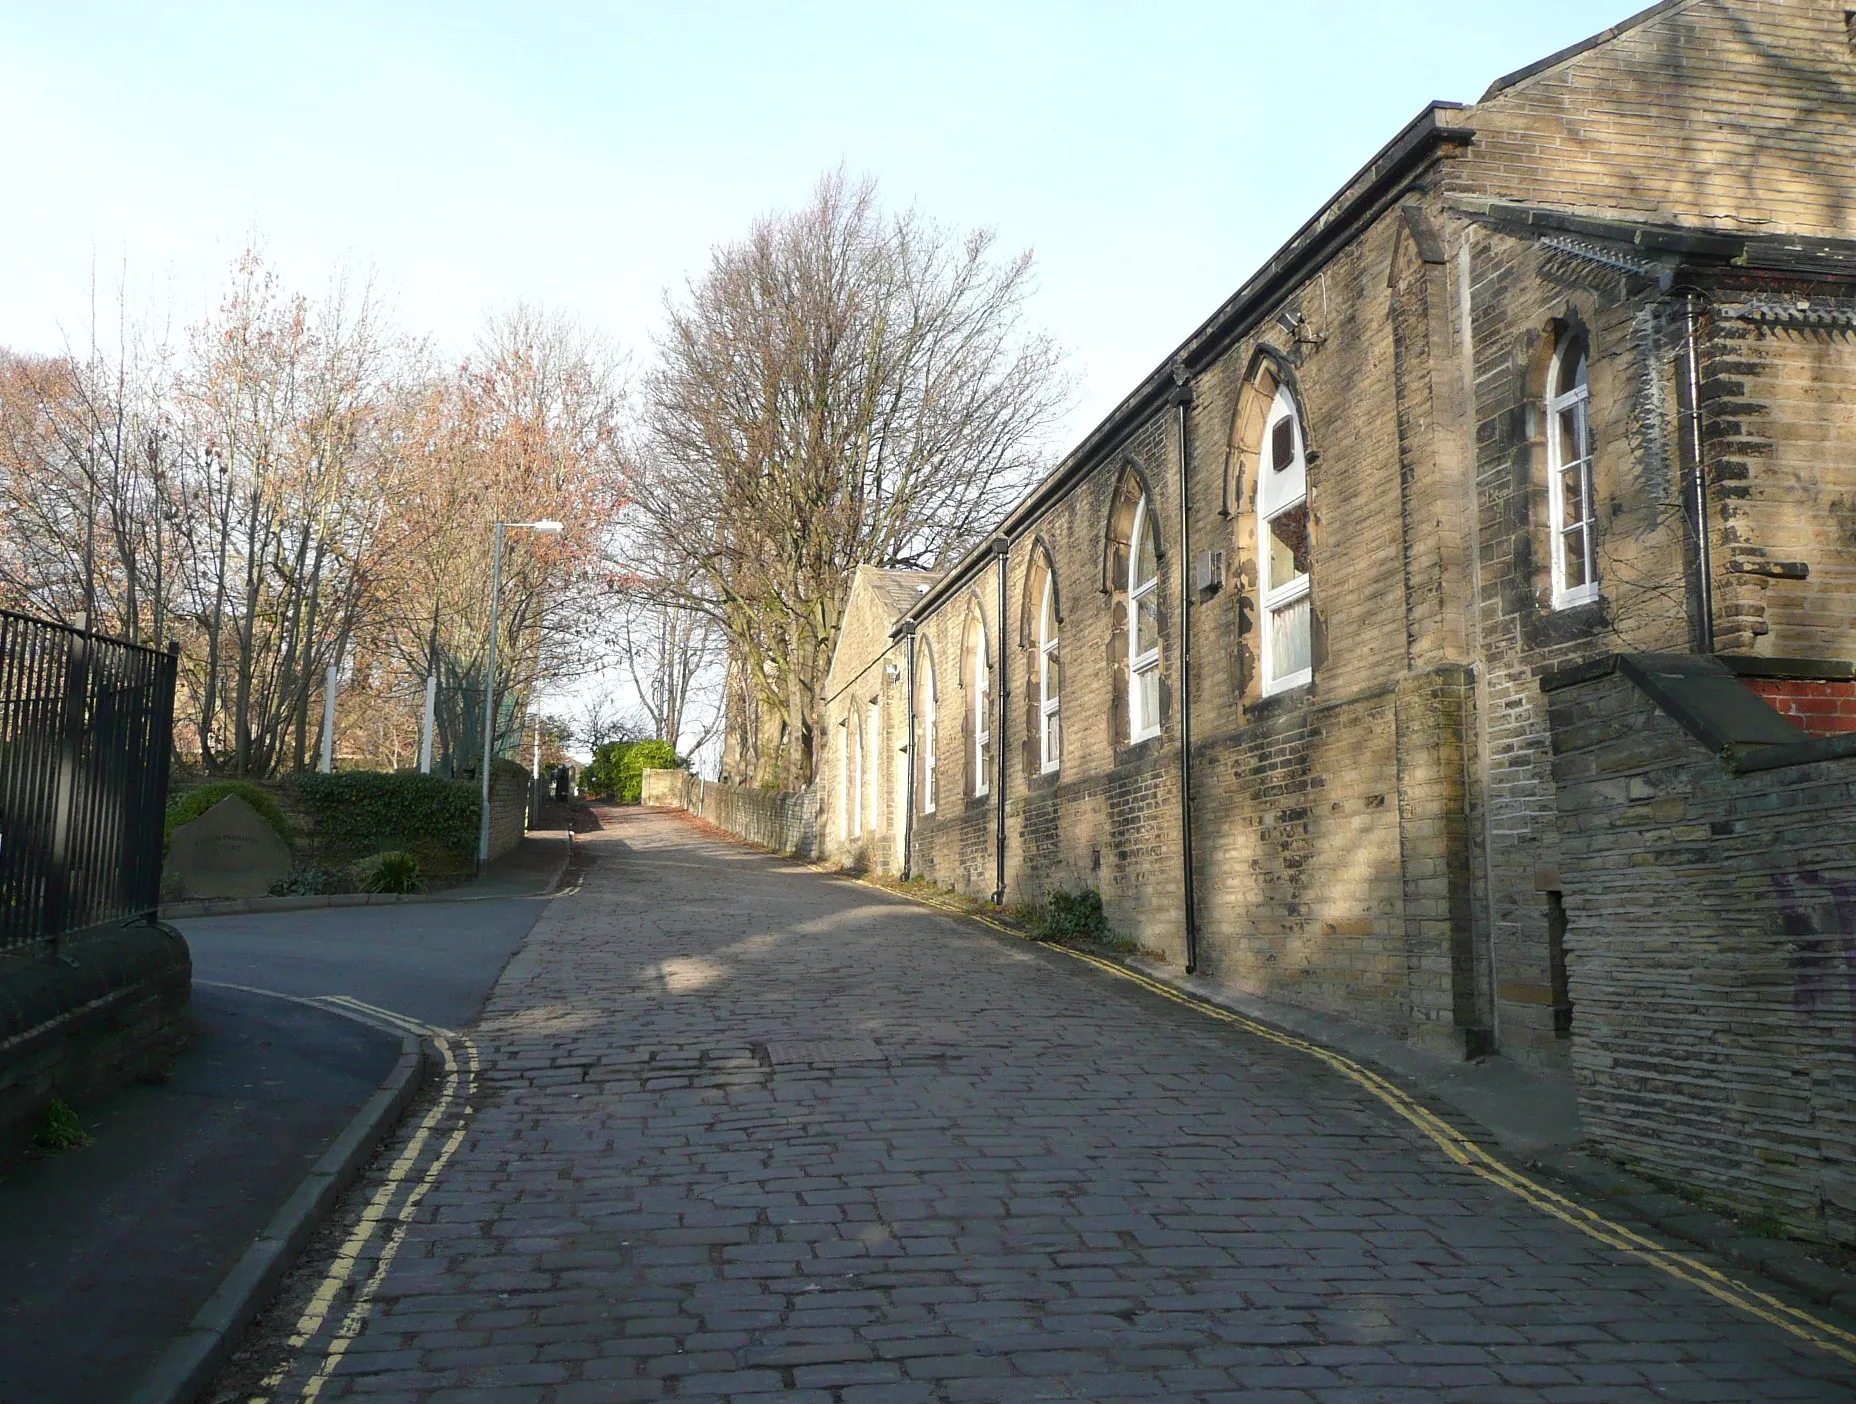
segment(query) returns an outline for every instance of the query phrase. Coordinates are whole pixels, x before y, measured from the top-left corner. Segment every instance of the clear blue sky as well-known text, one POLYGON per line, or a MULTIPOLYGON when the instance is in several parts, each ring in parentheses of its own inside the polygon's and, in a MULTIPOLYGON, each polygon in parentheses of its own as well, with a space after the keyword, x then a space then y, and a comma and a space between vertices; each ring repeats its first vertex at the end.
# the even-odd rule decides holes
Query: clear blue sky
POLYGON ((1430 98, 1473 101, 1493 78, 1625 17, 1631 0, 1564 0, 1548 7, 1487 0, 1131 5, 1084 3, 843 3, 215 4, 0 0, 0 191, 0 344, 45 351, 83 339, 93 259, 108 284, 127 258, 131 286, 187 322, 245 236, 255 230, 289 281, 314 291, 342 264, 378 275, 402 322, 452 351, 466 345, 485 312, 521 300, 566 308, 644 357, 665 289, 701 269, 710 246, 739 235, 757 213, 802 202, 820 171, 839 164, 877 177, 887 198, 959 225, 995 226, 1007 247, 1035 249, 1041 282, 1031 313, 1069 349, 1082 391, 1065 442, 1093 423, 1430 98))

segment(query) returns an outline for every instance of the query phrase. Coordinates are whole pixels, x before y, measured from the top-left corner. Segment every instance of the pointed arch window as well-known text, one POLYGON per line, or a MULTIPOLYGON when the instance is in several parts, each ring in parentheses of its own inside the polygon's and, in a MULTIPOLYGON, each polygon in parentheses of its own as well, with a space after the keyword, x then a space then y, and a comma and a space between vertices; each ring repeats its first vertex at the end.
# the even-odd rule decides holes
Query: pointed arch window
POLYGON ((1143 494, 1136 508, 1130 540, 1127 590, 1129 618, 1128 640, 1130 741, 1139 741, 1160 733, 1160 646, 1157 544, 1149 499, 1143 494))
POLYGON ((1059 639, 1056 615, 1056 597, 1054 575, 1047 571, 1044 579, 1038 617, 1037 644, 1038 648, 1040 759, 1042 773, 1055 772, 1060 766, 1061 752, 1059 639))
POLYGON ((971 688, 973 753, 972 792, 976 797, 989 794, 991 763, 991 667, 984 621, 976 616, 972 633, 971 688))
POLYGON ((848 719, 850 760, 850 834, 854 837, 861 835, 863 827, 864 769, 863 742, 863 728, 861 719, 854 710, 848 719))
POLYGON ((1595 557, 1592 462, 1593 458, 1587 352, 1582 338, 1573 337, 1560 347, 1549 370, 1547 407, 1549 512, 1552 547, 1552 592, 1554 609, 1564 609, 1587 603, 1598 597, 1595 557))
POLYGON ((1260 595, 1264 620, 1261 645, 1263 690, 1266 695, 1306 684, 1312 679, 1312 610, 1305 443, 1294 400, 1285 387, 1277 390, 1265 427, 1257 506, 1260 595))
POLYGON ((921 805, 923 813, 931 814, 936 811, 938 792, 937 718, 938 696, 936 676, 932 650, 923 650, 922 759, 922 783, 921 805))

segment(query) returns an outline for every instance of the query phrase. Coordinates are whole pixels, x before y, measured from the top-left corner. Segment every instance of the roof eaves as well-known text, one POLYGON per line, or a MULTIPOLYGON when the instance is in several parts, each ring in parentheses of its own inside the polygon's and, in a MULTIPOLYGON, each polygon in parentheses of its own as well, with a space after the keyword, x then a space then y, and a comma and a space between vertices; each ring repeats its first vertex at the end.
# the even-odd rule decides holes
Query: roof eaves
MULTIPOLYGON (((1094 467, 1136 428, 1143 415, 1175 390, 1174 367, 1200 368, 1261 320, 1288 290, 1345 246, 1443 148, 1468 146, 1474 132, 1457 117, 1465 105, 1437 100, 1429 104, 1341 187, 1274 255, 1175 349, 1007 514, 995 536, 1015 537, 1080 475, 1094 467)), ((993 537, 986 538, 956 561, 909 611, 904 620, 919 619, 957 589, 976 568, 994 555, 993 537)))

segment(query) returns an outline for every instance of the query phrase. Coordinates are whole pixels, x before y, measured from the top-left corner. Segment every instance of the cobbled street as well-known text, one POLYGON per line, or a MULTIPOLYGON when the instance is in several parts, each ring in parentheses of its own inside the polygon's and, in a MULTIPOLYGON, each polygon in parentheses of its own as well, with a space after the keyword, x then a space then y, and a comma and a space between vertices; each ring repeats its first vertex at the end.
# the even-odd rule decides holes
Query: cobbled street
POLYGON ((475 1036, 483 1061, 471 1127, 443 1168, 322 1398, 551 1404, 665 1399, 827 1401, 855 1404, 1006 1400, 1431 1401, 1842 1400, 1852 1396, 1849 1365, 1554 1220, 1460 1169, 1368 1095, 1301 1054, 1277 1048, 1060 955, 700 834, 679 815, 628 811, 586 841, 591 861, 581 892, 553 901, 496 987, 475 1036))

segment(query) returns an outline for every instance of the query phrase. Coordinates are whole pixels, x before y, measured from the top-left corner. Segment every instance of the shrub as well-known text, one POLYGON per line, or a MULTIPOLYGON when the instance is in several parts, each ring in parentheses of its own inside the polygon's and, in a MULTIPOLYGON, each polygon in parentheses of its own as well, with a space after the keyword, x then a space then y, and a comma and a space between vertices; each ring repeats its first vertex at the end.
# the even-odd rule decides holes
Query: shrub
POLYGON ((632 804, 640 802, 642 795, 642 772, 646 769, 683 769, 687 767, 687 759, 678 755, 668 740, 645 740, 634 744, 627 751, 620 765, 618 798, 621 803, 632 804))
POLYGON ((423 892, 426 886, 418 856, 414 853, 396 850, 379 853, 354 864, 355 885, 363 892, 404 894, 423 892))
POLYGON ((608 799, 617 796, 620 786, 620 768, 626 754, 635 743, 628 741, 614 741, 595 748, 591 761, 582 774, 582 787, 587 794, 608 799))
POLYGON ((1050 892, 1041 910, 1035 913, 1028 924, 1031 934, 1038 940, 1054 942, 1083 941, 1107 943, 1111 936, 1099 893, 1093 889, 1084 889, 1073 893, 1060 890, 1050 892))
POLYGON ((299 802, 312 816, 326 852, 332 857, 381 851, 434 850, 463 864, 476 853, 480 792, 474 783, 412 773, 340 771, 330 774, 312 773, 297 777, 294 783, 299 802))
POLYGON ((227 779, 212 781, 174 796, 168 801, 164 823, 164 840, 172 835, 174 829, 199 818, 225 798, 236 795, 250 805, 279 835, 291 847, 295 847, 295 836, 287 819, 275 796, 261 787, 248 781, 227 779))

